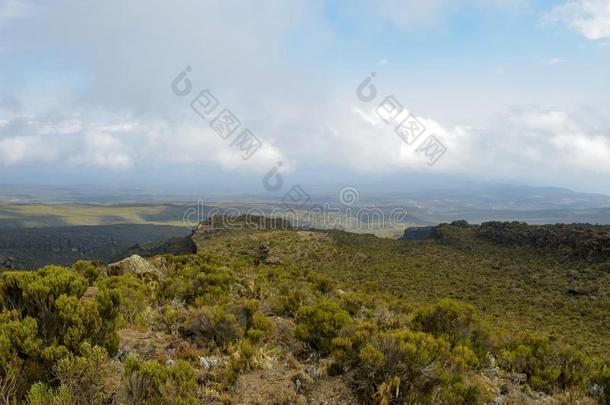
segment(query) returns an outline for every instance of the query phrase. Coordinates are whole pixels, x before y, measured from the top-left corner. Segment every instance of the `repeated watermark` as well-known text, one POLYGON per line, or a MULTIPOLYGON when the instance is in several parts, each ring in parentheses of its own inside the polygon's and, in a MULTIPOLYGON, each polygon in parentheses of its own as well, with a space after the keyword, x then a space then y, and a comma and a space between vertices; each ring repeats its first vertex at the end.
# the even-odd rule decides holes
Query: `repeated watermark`
MULTIPOLYGON (((283 219, 295 227, 308 228, 306 227, 375 230, 397 226, 403 222, 407 215, 407 209, 395 208, 390 211, 379 208, 357 207, 360 199, 360 193, 355 187, 347 186, 340 189, 338 194, 339 206, 328 204, 311 204, 312 196, 299 184, 294 184, 287 188, 281 170, 284 162, 279 162, 266 172, 262 179, 262 186, 268 193, 282 193, 279 206, 266 211, 256 208, 241 210, 234 208, 204 210, 203 200, 199 200, 196 207, 188 208, 184 213, 183 222, 186 227, 192 229, 202 222, 216 217, 215 224, 224 228, 233 228, 244 225, 238 220, 244 216, 254 216, 283 219)), ((263 142, 248 129, 243 127, 240 119, 228 108, 222 105, 210 89, 205 89, 199 91, 189 103, 190 108, 196 116, 204 120, 219 137, 241 152, 243 160, 248 160, 263 146, 263 142)), ((411 115, 396 126, 396 131, 407 144, 413 144, 426 129, 411 115)), ((188 66, 171 81, 171 92, 179 98, 191 96, 193 92, 193 84, 189 76, 192 71, 192 67, 188 66)), ((404 109, 398 101, 389 96, 376 109, 379 116, 388 124, 394 122, 404 109)), ((378 90, 371 83, 374 73, 359 86, 357 93, 361 101, 369 102, 375 99, 378 90), (364 88, 368 88, 368 94, 365 93, 364 88)), ((429 156, 430 145, 421 150, 426 152, 426 156, 436 158, 437 152, 429 156)), ((250 221, 248 226, 256 226, 257 222, 250 221)))
MULTIPOLYGON (((230 146, 242 151, 242 160, 248 160, 263 146, 263 142, 247 128, 239 129, 242 121, 229 109, 221 106, 218 100, 208 88, 200 91, 189 103, 191 110, 202 119, 217 133, 220 138, 229 142, 230 146)), ((310 195, 305 191, 301 185, 297 184, 291 186, 283 195, 281 199, 281 205, 286 208, 293 207, 300 208, 306 205, 311 199, 310 195)), ((188 76, 192 71, 192 67, 188 66, 171 81, 171 90, 176 97, 185 97, 191 95, 193 88, 193 83, 188 76)), ((263 188, 268 192, 275 193, 284 190, 284 180, 280 170, 283 164, 279 162, 263 176, 262 182, 263 188)))
MULTIPOLYGON (((197 95, 190 103, 190 107, 195 114, 206 122, 218 135, 222 139, 230 142, 230 146, 237 148, 242 154, 242 160, 248 160, 263 146, 263 142, 248 129, 244 128, 238 131, 241 126, 241 120, 229 109, 225 107, 221 108, 220 103, 208 88, 200 91, 197 95)), ((175 77, 171 84, 172 92, 179 97, 184 97, 188 96, 192 93, 193 87, 192 83, 188 76, 193 69, 189 66, 175 77)))
POLYGON ((368 231, 377 231, 385 229, 392 229, 403 225, 409 212, 404 208, 356 207, 341 205, 337 206, 328 203, 311 205, 304 209, 277 207, 272 207, 265 209, 257 207, 249 208, 209 208, 203 200, 199 200, 196 207, 191 207, 186 210, 183 217, 184 226, 192 230, 204 222, 207 229, 226 229, 237 230, 241 229, 264 230, 286 229, 286 223, 294 228, 305 229, 334 229, 368 231), (262 218, 272 219, 281 219, 281 221, 261 221, 262 218))
MULTIPOLYGON (((386 125, 394 127, 394 131, 406 145, 411 146, 415 145, 423 136, 428 131, 420 120, 400 103, 394 95, 388 95, 381 101, 375 109, 376 114, 386 125)), ((437 136, 433 134, 429 134, 424 139, 416 148, 415 151, 424 155, 429 166, 435 165, 443 156, 447 152, 447 148, 437 136)), ((376 86, 372 83, 377 74, 374 71, 361 82, 356 89, 356 94, 359 100, 365 103, 371 103, 377 98, 378 92, 376 86)))

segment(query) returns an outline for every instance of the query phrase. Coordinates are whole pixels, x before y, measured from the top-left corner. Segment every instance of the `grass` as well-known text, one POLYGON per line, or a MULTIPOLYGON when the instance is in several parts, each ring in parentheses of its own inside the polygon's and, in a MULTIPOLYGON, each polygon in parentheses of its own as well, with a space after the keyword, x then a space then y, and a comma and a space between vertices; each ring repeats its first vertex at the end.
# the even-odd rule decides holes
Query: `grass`
POLYGON ((109 206, 80 204, 0 204, 0 219, 6 221, 17 221, 22 226, 30 227, 56 225, 104 225, 121 223, 167 225, 182 226, 182 217, 177 215, 163 220, 155 220, 145 219, 146 215, 152 216, 159 215, 172 206, 163 204, 157 205, 113 205, 109 206))

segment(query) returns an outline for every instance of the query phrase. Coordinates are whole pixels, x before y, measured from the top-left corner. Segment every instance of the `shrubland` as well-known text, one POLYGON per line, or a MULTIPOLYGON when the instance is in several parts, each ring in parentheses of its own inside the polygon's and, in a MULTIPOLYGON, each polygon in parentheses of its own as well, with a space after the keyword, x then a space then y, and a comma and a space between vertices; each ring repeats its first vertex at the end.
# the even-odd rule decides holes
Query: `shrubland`
MULTIPOLYGON (((328 403, 401 404, 477 404, 526 399, 610 403, 610 365, 607 354, 609 337, 601 331, 595 342, 583 344, 571 334, 606 324, 608 315, 580 304, 580 323, 557 326, 572 315, 572 308, 554 307, 555 317, 539 323, 536 303, 517 302, 514 291, 497 288, 507 281, 536 280, 543 296, 554 297, 548 280, 561 278, 541 271, 543 262, 558 272, 577 265, 563 257, 550 258, 520 247, 513 251, 477 240, 468 228, 448 227, 443 240, 418 242, 386 241, 366 235, 284 229, 243 230, 210 234, 198 241, 198 254, 182 256, 160 255, 147 261, 156 271, 115 272, 97 262, 78 262, 69 268, 49 266, 30 272, 6 272, 0 275, 0 400, 5 403, 54 404, 134 403, 146 404, 251 403, 253 394, 275 403, 319 403, 329 384, 342 395, 324 398, 328 403), (529 313, 509 307, 505 302, 531 307, 529 313), (529 274, 519 274, 521 264, 528 264, 529 274), (259 376, 274 376, 276 384, 259 376), (511 274, 501 276, 495 266, 511 274), (503 311, 506 319, 497 323, 503 311)), ((607 305, 608 296, 598 292, 597 305, 607 305)))

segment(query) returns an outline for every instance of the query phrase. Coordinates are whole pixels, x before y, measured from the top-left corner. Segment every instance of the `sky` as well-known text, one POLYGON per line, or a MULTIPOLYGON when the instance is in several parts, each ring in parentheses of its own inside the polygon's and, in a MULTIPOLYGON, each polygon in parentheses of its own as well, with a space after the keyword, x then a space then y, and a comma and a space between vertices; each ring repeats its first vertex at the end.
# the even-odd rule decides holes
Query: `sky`
POLYGON ((313 185, 328 182, 355 184, 366 179, 445 176, 521 184, 567 187, 578 191, 610 193, 610 0, 377 0, 181 0, 169 2, 136 0, 79 1, 0 0, 0 184, 133 184, 181 189, 274 189, 266 179, 281 172, 284 189, 297 182, 313 185), (229 110, 238 126, 218 126, 229 110), (239 141, 252 140, 248 149, 239 141))

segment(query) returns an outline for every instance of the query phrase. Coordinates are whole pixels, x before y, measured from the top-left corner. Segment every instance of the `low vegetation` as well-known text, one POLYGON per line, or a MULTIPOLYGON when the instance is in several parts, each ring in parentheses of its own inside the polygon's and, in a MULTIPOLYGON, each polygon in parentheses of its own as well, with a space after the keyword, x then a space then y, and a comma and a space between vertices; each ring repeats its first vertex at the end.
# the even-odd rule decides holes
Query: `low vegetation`
MULTIPOLYGON (((610 364, 607 360, 608 336, 600 331, 597 341, 582 345, 568 333, 553 333, 552 325, 573 313, 564 306, 555 308, 556 316, 533 329, 527 318, 546 315, 505 310, 506 322, 496 323, 497 306, 514 297, 472 298, 488 288, 493 289, 517 272, 516 265, 535 256, 479 241, 468 228, 448 226, 441 240, 419 242, 383 241, 368 235, 290 230, 245 230, 207 234, 198 241, 198 254, 182 256, 161 255, 150 259, 143 271, 109 269, 98 262, 76 262, 71 268, 48 266, 32 272, 9 271, 0 275, 0 401, 9 404, 174 404, 267 402, 272 403, 456 404, 515 403, 548 399, 577 403, 610 403, 610 364), (473 287, 498 270, 495 265, 507 272, 468 292, 458 281, 468 273, 473 287), (418 268, 435 282, 453 268, 455 274, 428 292, 418 268)), ((599 328, 607 322, 608 312, 586 313, 574 327, 599 328)), ((608 305, 606 291, 597 293, 596 305, 608 305)), ((532 261, 530 271, 539 273, 542 259, 532 261)), ((567 258, 554 263, 554 267, 572 266, 567 258)), ((547 288, 547 282, 539 277, 539 286, 547 288)), ((580 310, 593 311, 582 304, 580 310)))

